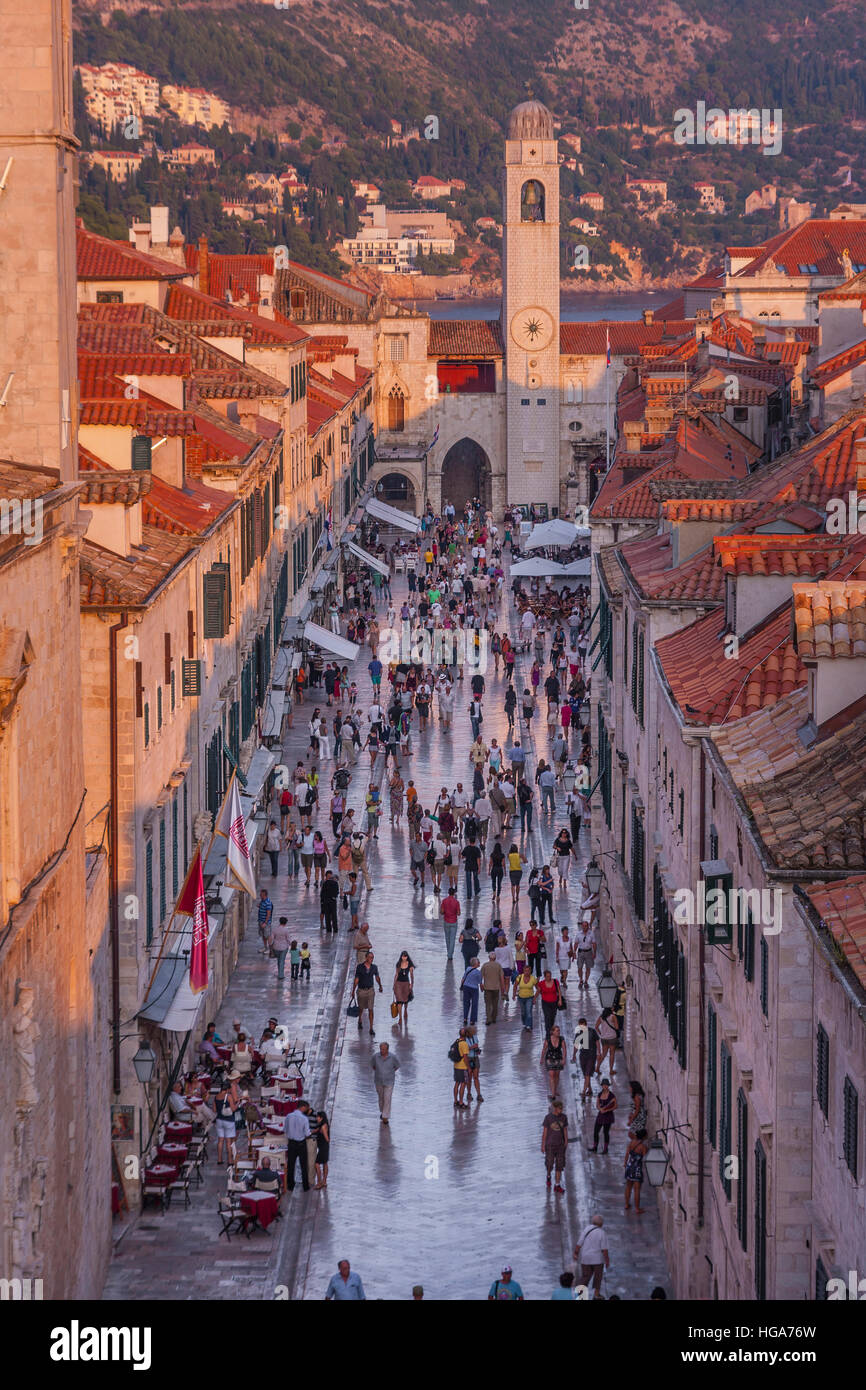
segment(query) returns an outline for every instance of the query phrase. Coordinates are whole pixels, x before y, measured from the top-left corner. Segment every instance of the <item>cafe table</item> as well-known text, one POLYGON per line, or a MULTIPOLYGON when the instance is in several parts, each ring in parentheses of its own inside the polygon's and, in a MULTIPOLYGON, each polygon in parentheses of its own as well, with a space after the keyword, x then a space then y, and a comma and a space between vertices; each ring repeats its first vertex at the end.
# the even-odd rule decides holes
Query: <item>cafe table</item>
POLYGON ((180 1143, 188 1143, 192 1138, 193 1128, 192 1124, 180 1121, 171 1121, 166 1124, 166 1135, 168 1140, 180 1143))
POLYGON ((174 1164, 175 1168, 179 1168, 180 1164, 187 1158, 188 1152, 188 1145, 184 1143, 170 1142, 165 1142, 157 1147, 157 1154, 158 1158, 174 1164))
POLYGON ((276 1219, 278 1212, 278 1195, 271 1193, 254 1191, 240 1196, 240 1207, 252 1220, 253 1226, 260 1226, 264 1231, 276 1219))
POLYGON ((149 1186, 166 1186, 177 1178, 178 1170, 178 1165, 170 1163, 159 1163, 145 1169, 145 1184, 149 1186))

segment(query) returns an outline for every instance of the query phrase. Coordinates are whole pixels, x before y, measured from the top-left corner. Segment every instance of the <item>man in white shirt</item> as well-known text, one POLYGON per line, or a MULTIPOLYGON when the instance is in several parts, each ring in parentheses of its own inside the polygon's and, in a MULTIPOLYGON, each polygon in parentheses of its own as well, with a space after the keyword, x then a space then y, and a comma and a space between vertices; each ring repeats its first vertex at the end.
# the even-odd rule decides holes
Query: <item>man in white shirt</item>
POLYGON ((486 791, 474 802, 474 812, 479 824, 478 838, 480 846, 485 849, 493 806, 486 791))
POLYGON ((596 1213, 592 1218, 592 1223, 585 1231, 575 1247, 574 1254, 575 1261, 580 1260, 581 1268, 581 1283, 588 1288, 591 1281, 594 1291, 594 1299, 602 1299, 601 1286, 604 1269, 610 1267, 607 1239, 603 1229, 603 1217, 596 1213))
POLYGON ((595 960, 596 950, 596 943, 595 932, 591 920, 582 922, 577 931, 574 947, 578 970, 578 986, 588 987, 589 982, 589 975, 595 960))
POLYGON ((515 812, 515 785, 510 775, 506 775, 500 782, 500 788, 506 800, 506 805, 503 812, 502 825, 502 829, 509 829, 511 824, 511 819, 515 812))
POLYGON ((467 811, 468 805, 468 798, 463 786, 462 782, 458 782, 456 787, 451 794, 451 806, 457 825, 458 834, 462 834, 462 823, 467 811))
POLYGON ((286 1176, 287 1190, 292 1191, 295 1185, 295 1168, 296 1160, 300 1163, 303 1191, 309 1191, 309 1178, 306 1142, 310 1135, 309 1115, 310 1107, 307 1101, 302 1100, 296 1109, 285 1117, 284 1129, 287 1139, 287 1172, 286 1176))

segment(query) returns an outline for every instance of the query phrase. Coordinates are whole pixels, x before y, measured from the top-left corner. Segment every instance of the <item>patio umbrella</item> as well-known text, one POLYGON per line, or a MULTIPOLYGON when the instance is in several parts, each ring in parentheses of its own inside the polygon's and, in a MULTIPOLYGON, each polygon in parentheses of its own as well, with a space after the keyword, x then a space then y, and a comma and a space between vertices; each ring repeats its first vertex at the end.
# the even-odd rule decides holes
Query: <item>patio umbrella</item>
POLYGON ((512 577, 546 576, 555 577, 560 576, 564 573, 563 568, 558 562, 540 557, 531 557, 511 565, 510 573, 512 577))
POLYGON ((536 525, 523 545, 524 551, 546 546, 570 547, 580 539, 588 539, 591 535, 590 528, 577 526, 573 523, 560 519, 556 519, 536 525))

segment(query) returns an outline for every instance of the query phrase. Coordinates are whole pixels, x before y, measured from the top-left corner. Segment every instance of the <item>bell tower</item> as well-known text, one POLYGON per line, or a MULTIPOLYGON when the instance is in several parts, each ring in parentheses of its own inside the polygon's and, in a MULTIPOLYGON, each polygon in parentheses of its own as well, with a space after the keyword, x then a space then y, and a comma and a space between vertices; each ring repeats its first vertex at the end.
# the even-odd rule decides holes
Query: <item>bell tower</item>
POLYGON ((507 501, 517 503, 546 502, 551 509, 559 504, 559 172, 552 114, 540 101, 527 101, 514 108, 509 118, 505 148, 502 329, 506 367, 507 501))

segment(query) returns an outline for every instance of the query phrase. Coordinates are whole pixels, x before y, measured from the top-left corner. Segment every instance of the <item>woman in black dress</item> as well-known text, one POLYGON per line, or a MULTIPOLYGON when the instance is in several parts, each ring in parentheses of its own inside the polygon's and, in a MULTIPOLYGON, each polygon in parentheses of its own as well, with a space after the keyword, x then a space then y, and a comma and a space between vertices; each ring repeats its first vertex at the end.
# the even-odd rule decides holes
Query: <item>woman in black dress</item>
POLYGON ((413 987, 415 966, 408 952, 403 950, 396 965, 393 987, 394 999, 397 1005, 398 1011, 395 1017, 395 1024, 408 1023, 408 1004, 414 997, 413 987))
POLYGON ((316 1175, 315 1188, 319 1189, 327 1186, 330 1140, 330 1133, 329 1120, 326 1112, 321 1110, 316 1112, 314 1130, 316 1141, 316 1160, 315 1165, 316 1175))
POLYGON ((498 901, 501 893, 505 864, 505 855, 500 842, 497 838, 489 855, 489 867, 493 899, 498 901))

